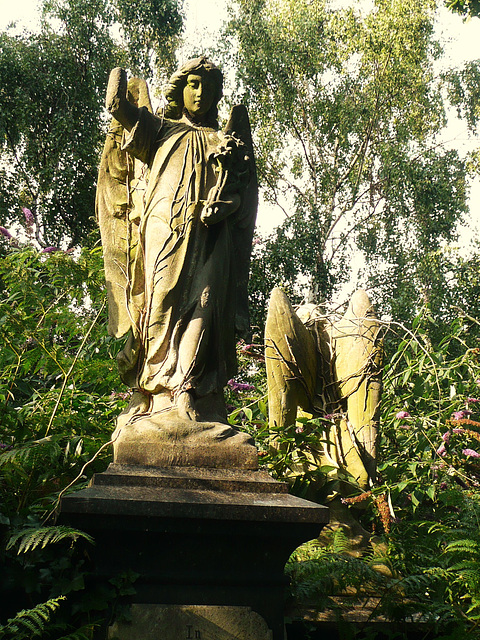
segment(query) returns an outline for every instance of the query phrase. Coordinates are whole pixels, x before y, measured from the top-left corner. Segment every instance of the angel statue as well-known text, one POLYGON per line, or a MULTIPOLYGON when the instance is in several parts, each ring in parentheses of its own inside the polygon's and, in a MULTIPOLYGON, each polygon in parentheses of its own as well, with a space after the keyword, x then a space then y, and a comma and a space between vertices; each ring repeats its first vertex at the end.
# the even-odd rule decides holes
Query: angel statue
POLYGON ((146 83, 135 78, 128 82, 125 70, 118 68, 111 71, 105 104, 113 117, 101 161, 97 193, 97 210, 104 252, 109 312, 109 334, 118 337, 126 336, 126 344, 117 358, 121 378, 133 391, 130 404, 118 418, 114 438, 114 461, 118 463, 163 466, 178 465, 251 468, 257 467, 257 453, 251 439, 228 425, 222 389, 236 371, 235 336, 246 337, 249 332, 247 289, 251 247, 257 207, 257 183, 248 113, 242 105, 234 107, 224 131, 218 129, 217 105, 222 95, 223 73, 204 56, 189 61, 170 77, 165 94, 166 106, 153 115, 146 83))
POLYGON ((281 447, 279 438, 275 436, 283 427, 296 425, 298 406, 310 417, 323 417, 328 437, 319 436, 318 448, 312 447, 293 464, 293 475, 321 467, 327 468, 334 482, 335 491, 344 496, 350 493, 352 483, 366 492, 375 476, 376 464, 376 443, 381 393, 381 371, 382 349, 381 326, 365 291, 359 290, 354 293, 344 316, 336 321, 320 313, 320 307, 310 304, 301 306, 295 311, 285 294, 279 289, 274 289, 270 300, 265 332, 265 346, 269 407, 269 422, 272 433, 272 446, 281 447))

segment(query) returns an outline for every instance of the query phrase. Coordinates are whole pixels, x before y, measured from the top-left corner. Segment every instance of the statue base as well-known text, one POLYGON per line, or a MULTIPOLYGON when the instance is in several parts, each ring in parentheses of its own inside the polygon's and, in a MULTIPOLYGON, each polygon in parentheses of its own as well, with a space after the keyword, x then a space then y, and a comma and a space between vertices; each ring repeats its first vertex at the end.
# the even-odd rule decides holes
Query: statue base
POLYGON ((114 464, 160 467, 199 467, 256 470, 258 466, 258 452, 251 437, 227 424, 216 422, 199 422, 178 418, 172 411, 165 414, 151 414, 118 426, 113 435, 114 443, 114 464))
POLYGON ((275 481, 264 471, 172 467, 158 468, 112 464, 105 473, 96 475, 87 489, 66 496, 62 499, 60 521, 85 531, 95 538, 95 547, 89 550, 94 565, 93 578, 94 583, 108 584, 109 579, 131 572, 138 576, 133 585, 136 594, 128 597, 134 614, 131 623, 116 622, 113 627, 100 630, 97 639, 144 637, 142 629, 147 618, 153 634, 145 636, 145 640, 175 637, 177 627, 183 628, 182 637, 200 638, 221 637, 227 640, 240 637, 249 638, 248 629, 259 628, 266 640, 284 640, 283 612, 285 579, 283 571, 289 556, 303 542, 317 537, 328 520, 328 508, 288 495, 286 484, 275 481), (166 611, 170 611, 171 627, 164 621, 166 611), (211 634, 215 624, 218 628, 217 636, 211 634), (191 607, 203 609, 201 615, 191 607), (190 621, 193 614, 196 626, 190 621))
POLYGON ((108 631, 108 640, 207 640, 211 639, 232 640, 272 640, 272 632, 263 618, 249 607, 190 605, 168 605, 134 604, 130 610, 131 621, 125 622, 113 622, 108 631))

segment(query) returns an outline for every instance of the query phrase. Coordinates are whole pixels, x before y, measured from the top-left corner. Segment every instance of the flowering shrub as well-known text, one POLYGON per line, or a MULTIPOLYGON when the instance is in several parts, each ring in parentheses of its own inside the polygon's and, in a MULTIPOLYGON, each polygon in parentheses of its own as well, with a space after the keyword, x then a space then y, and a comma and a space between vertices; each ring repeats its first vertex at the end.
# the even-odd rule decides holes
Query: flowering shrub
MULTIPOLYGON (((359 490, 344 500, 344 506, 355 511, 364 528, 377 536, 361 557, 350 555, 348 537, 338 530, 329 547, 314 542, 296 552, 287 569, 292 579, 291 593, 301 602, 336 608, 338 596, 348 592, 360 600, 374 593, 382 595, 370 618, 383 614, 403 622, 413 616, 428 623, 446 638, 472 633, 480 616, 480 499, 480 350, 470 342, 464 319, 457 319, 440 344, 432 346, 423 336, 421 317, 412 331, 399 338, 386 359, 377 481, 367 493, 359 490)), ((56 532, 63 537, 61 551, 28 547, 28 541, 49 532, 58 495, 83 471, 77 486, 84 484, 93 472, 105 469, 110 457, 104 449, 83 472, 84 466, 109 439, 115 417, 128 400, 129 390, 119 387, 114 357, 118 346, 107 335, 101 255, 98 249, 83 252, 76 258, 62 250, 42 253, 30 247, 19 248, 10 243, 8 253, 0 259, 0 337, 3 347, 0 356, 0 397, 2 420, 0 424, 0 526, 4 535, 2 582, 24 595, 10 607, 50 607, 70 625, 76 619, 69 604, 72 594, 77 611, 85 570, 81 560, 74 557, 76 532, 56 532), (19 540, 28 551, 28 562, 17 555, 13 544, 6 549, 8 541, 19 540)), ((288 478, 293 493, 322 501, 334 490, 329 467, 313 467, 309 455, 327 437, 334 416, 311 419, 302 417, 284 429, 268 430, 262 339, 257 335, 251 343, 238 344, 239 373, 225 388, 231 423, 249 432, 256 440, 261 464, 279 478, 288 478), (282 446, 271 448, 272 437, 282 446)), ((94 618, 84 636, 90 637, 94 618)), ((96 596, 95 605, 106 600, 96 596)), ((353 487, 352 478, 342 478, 353 487)))
MULTIPOLYGON (((359 558, 357 552, 352 556, 349 539, 338 530, 328 547, 314 541, 300 548, 289 562, 288 571, 292 580, 291 592, 299 604, 332 608, 340 617, 345 603, 339 609, 339 599, 348 594, 347 601, 365 604, 374 594, 379 602, 371 612, 369 620, 384 615, 399 623, 414 619, 427 624, 434 637, 453 638, 468 634, 473 638, 480 613, 480 490, 480 404, 476 397, 480 383, 480 351, 473 342, 471 347, 465 319, 458 318, 438 345, 433 345, 424 337, 423 324, 429 320, 420 316, 411 330, 398 329, 396 337, 391 330, 384 376, 384 391, 381 410, 381 433, 378 444, 378 478, 369 492, 358 492, 343 501, 355 514, 364 528, 373 534, 372 541, 359 558)), ((255 383, 258 392, 237 392, 231 403, 238 405, 231 415, 232 423, 240 424, 256 439, 261 463, 279 478, 289 480, 293 493, 322 501, 333 486, 324 482, 330 469, 304 465, 305 472, 291 476, 321 439, 328 437, 328 423, 332 416, 310 420, 302 418, 288 428, 268 432, 265 395, 265 383, 258 374, 255 383), (277 451, 268 447, 271 436, 282 443, 277 451)), ((397 638, 408 638, 397 625, 397 638)), ((243 364, 242 377, 248 369, 248 362, 243 364)))
MULTIPOLYGON (((98 594, 98 603, 93 606, 86 601, 93 595, 88 593, 83 604, 79 604, 86 572, 85 558, 75 550, 78 533, 61 530, 54 524, 54 515, 60 493, 77 478, 76 487, 84 486, 94 472, 105 470, 111 455, 103 446, 109 441, 116 415, 126 403, 125 390, 116 388, 119 384, 114 357, 118 346, 107 336, 105 300, 101 253, 99 249, 85 250, 76 258, 62 251, 42 253, 31 246, 18 247, 12 245, 6 255, 0 256, 0 468, 0 524, 2 565, 0 587, 0 638, 33 638, 32 624, 41 618, 45 627, 50 616, 55 617, 58 633, 53 625, 50 638, 67 637, 65 630, 76 630, 76 612, 92 610, 93 621, 99 615, 93 608, 105 601, 105 595, 98 594), (11 541, 16 539, 38 541, 25 546, 26 552, 19 553, 11 541), (41 537, 44 531, 56 531, 50 538, 41 537), (16 627, 26 621, 25 635, 16 627), (18 610, 24 610, 16 623, 14 616, 18 610)), ((94 624, 90 622, 78 638, 90 638, 94 624)))
POLYGON ((424 336, 423 324, 429 320, 422 316, 417 319, 414 331, 407 332, 399 341, 397 351, 386 359, 381 417, 382 423, 379 445, 378 480, 372 492, 374 496, 385 495, 388 508, 381 519, 374 508, 364 514, 364 525, 383 533, 387 551, 385 561, 393 576, 392 585, 378 610, 404 619, 413 614, 420 620, 430 623, 436 633, 473 633, 480 615, 480 584, 477 567, 480 557, 480 531, 478 525, 480 513, 480 409, 476 397, 480 368, 480 353, 474 342, 470 347, 468 325, 464 318, 458 318, 438 345, 433 346, 424 336))

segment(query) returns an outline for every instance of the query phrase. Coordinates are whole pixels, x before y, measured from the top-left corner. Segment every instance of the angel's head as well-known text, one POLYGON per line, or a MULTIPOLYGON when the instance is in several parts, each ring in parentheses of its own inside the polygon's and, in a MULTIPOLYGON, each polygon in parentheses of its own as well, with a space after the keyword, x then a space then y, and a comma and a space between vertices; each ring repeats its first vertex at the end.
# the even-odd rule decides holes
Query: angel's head
POLYGON ((196 122, 216 128, 218 126, 217 119, 218 114, 217 105, 222 96, 223 82, 223 74, 215 65, 204 56, 190 60, 171 76, 165 94, 168 103, 165 110, 165 117, 173 119, 180 119, 184 110, 196 122))

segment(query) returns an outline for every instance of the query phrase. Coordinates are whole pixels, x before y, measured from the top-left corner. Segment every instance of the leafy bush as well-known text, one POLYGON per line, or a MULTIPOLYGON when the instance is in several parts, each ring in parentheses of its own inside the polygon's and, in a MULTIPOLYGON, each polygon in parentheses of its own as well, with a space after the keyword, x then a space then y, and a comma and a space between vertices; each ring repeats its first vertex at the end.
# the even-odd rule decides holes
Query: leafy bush
MULTIPOLYGON (((392 323, 388 340, 381 413, 382 419, 378 450, 378 478, 371 491, 363 492, 358 488, 356 496, 342 500, 372 535, 370 544, 361 555, 353 549, 342 529, 336 531, 329 543, 313 541, 297 550, 286 567, 291 579, 291 595, 297 603, 312 604, 319 609, 331 609, 337 616, 356 603, 366 604, 374 594, 378 599, 370 614, 370 620, 386 617, 391 620, 425 622, 434 637, 454 638, 466 635, 475 636, 480 617, 480 398, 480 353, 472 327, 477 321, 466 316, 457 318, 437 346, 429 340, 429 314, 423 313, 416 320, 411 330, 392 323)), ((297 462, 314 449, 319 439, 328 437, 328 423, 320 418, 313 421, 305 419, 273 435, 282 442, 281 452, 270 451, 263 458, 271 469, 291 483, 293 492, 322 500, 327 492, 319 492, 317 487, 328 482, 329 469, 306 467, 308 471, 299 477, 297 462)), ((259 439, 260 448, 267 449, 269 435, 266 423, 264 401, 249 405, 256 427, 252 432, 259 439)), ((398 637, 409 637, 401 632, 397 626, 398 637)), ((367 622, 355 627, 360 632, 367 622)))
POLYGON ((62 252, 40 252, 31 246, 10 246, 0 259, 0 475, 0 559, 2 563, 0 596, 4 626, 0 626, 0 638, 36 637, 48 632, 48 638, 89 638, 99 613, 94 607, 115 597, 115 587, 95 604, 88 605, 83 593, 87 569, 83 546, 93 542, 84 533, 55 525, 56 510, 63 491, 83 487, 94 472, 104 470, 110 459, 108 444, 115 416, 126 402, 127 390, 120 387, 115 362, 116 344, 107 336, 103 266, 100 248, 82 250, 78 255, 62 252), (91 618, 86 626, 80 621, 91 618))
MULTIPOLYGON (((110 460, 108 446, 114 418, 126 403, 129 391, 120 386, 114 359, 119 346, 107 336, 101 252, 97 247, 74 256, 64 252, 40 253, 31 247, 10 247, 0 260, 0 402, 2 406, 0 426, 0 557, 2 564, 0 595, 4 611, 0 625, 0 638, 44 637, 69 640, 90 638, 107 605, 131 589, 132 576, 106 587, 101 594, 84 589, 88 574, 85 551, 91 543, 84 533, 55 525, 54 515, 62 492, 84 486, 93 472, 104 470, 110 460)), ((378 595, 370 620, 384 616, 397 621, 422 620, 444 638, 475 633, 480 617, 480 494, 480 351, 475 340, 477 321, 466 316, 458 317, 438 344, 431 344, 430 317, 422 313, 410 330, 392 325, 387 347, 377 481, 370 491, 344 500, 344 508, 354 510, 364 528, 374 534, 363 554, 353 553, 346 533, 339 528, 328 543, 314 541, 297 550, 286 567, 291 579, 291 598, 342 615, 346 607, 378 595)), ((239 375, 227 385, 227 402, 231 405, 230 422, 249 432, 257 442, 261 464, 279 478, 288 480, 295 494, 323 501, 338 481, 327 467, 314 467, 310 454, 329 433, 329 420, 300 418, 297 423, 272 434, 268 429, 263 350, 259 337, 252 344, 239 343, 239 375), (282 447, 271 448, 271 437, 281 441, 282 447)))

